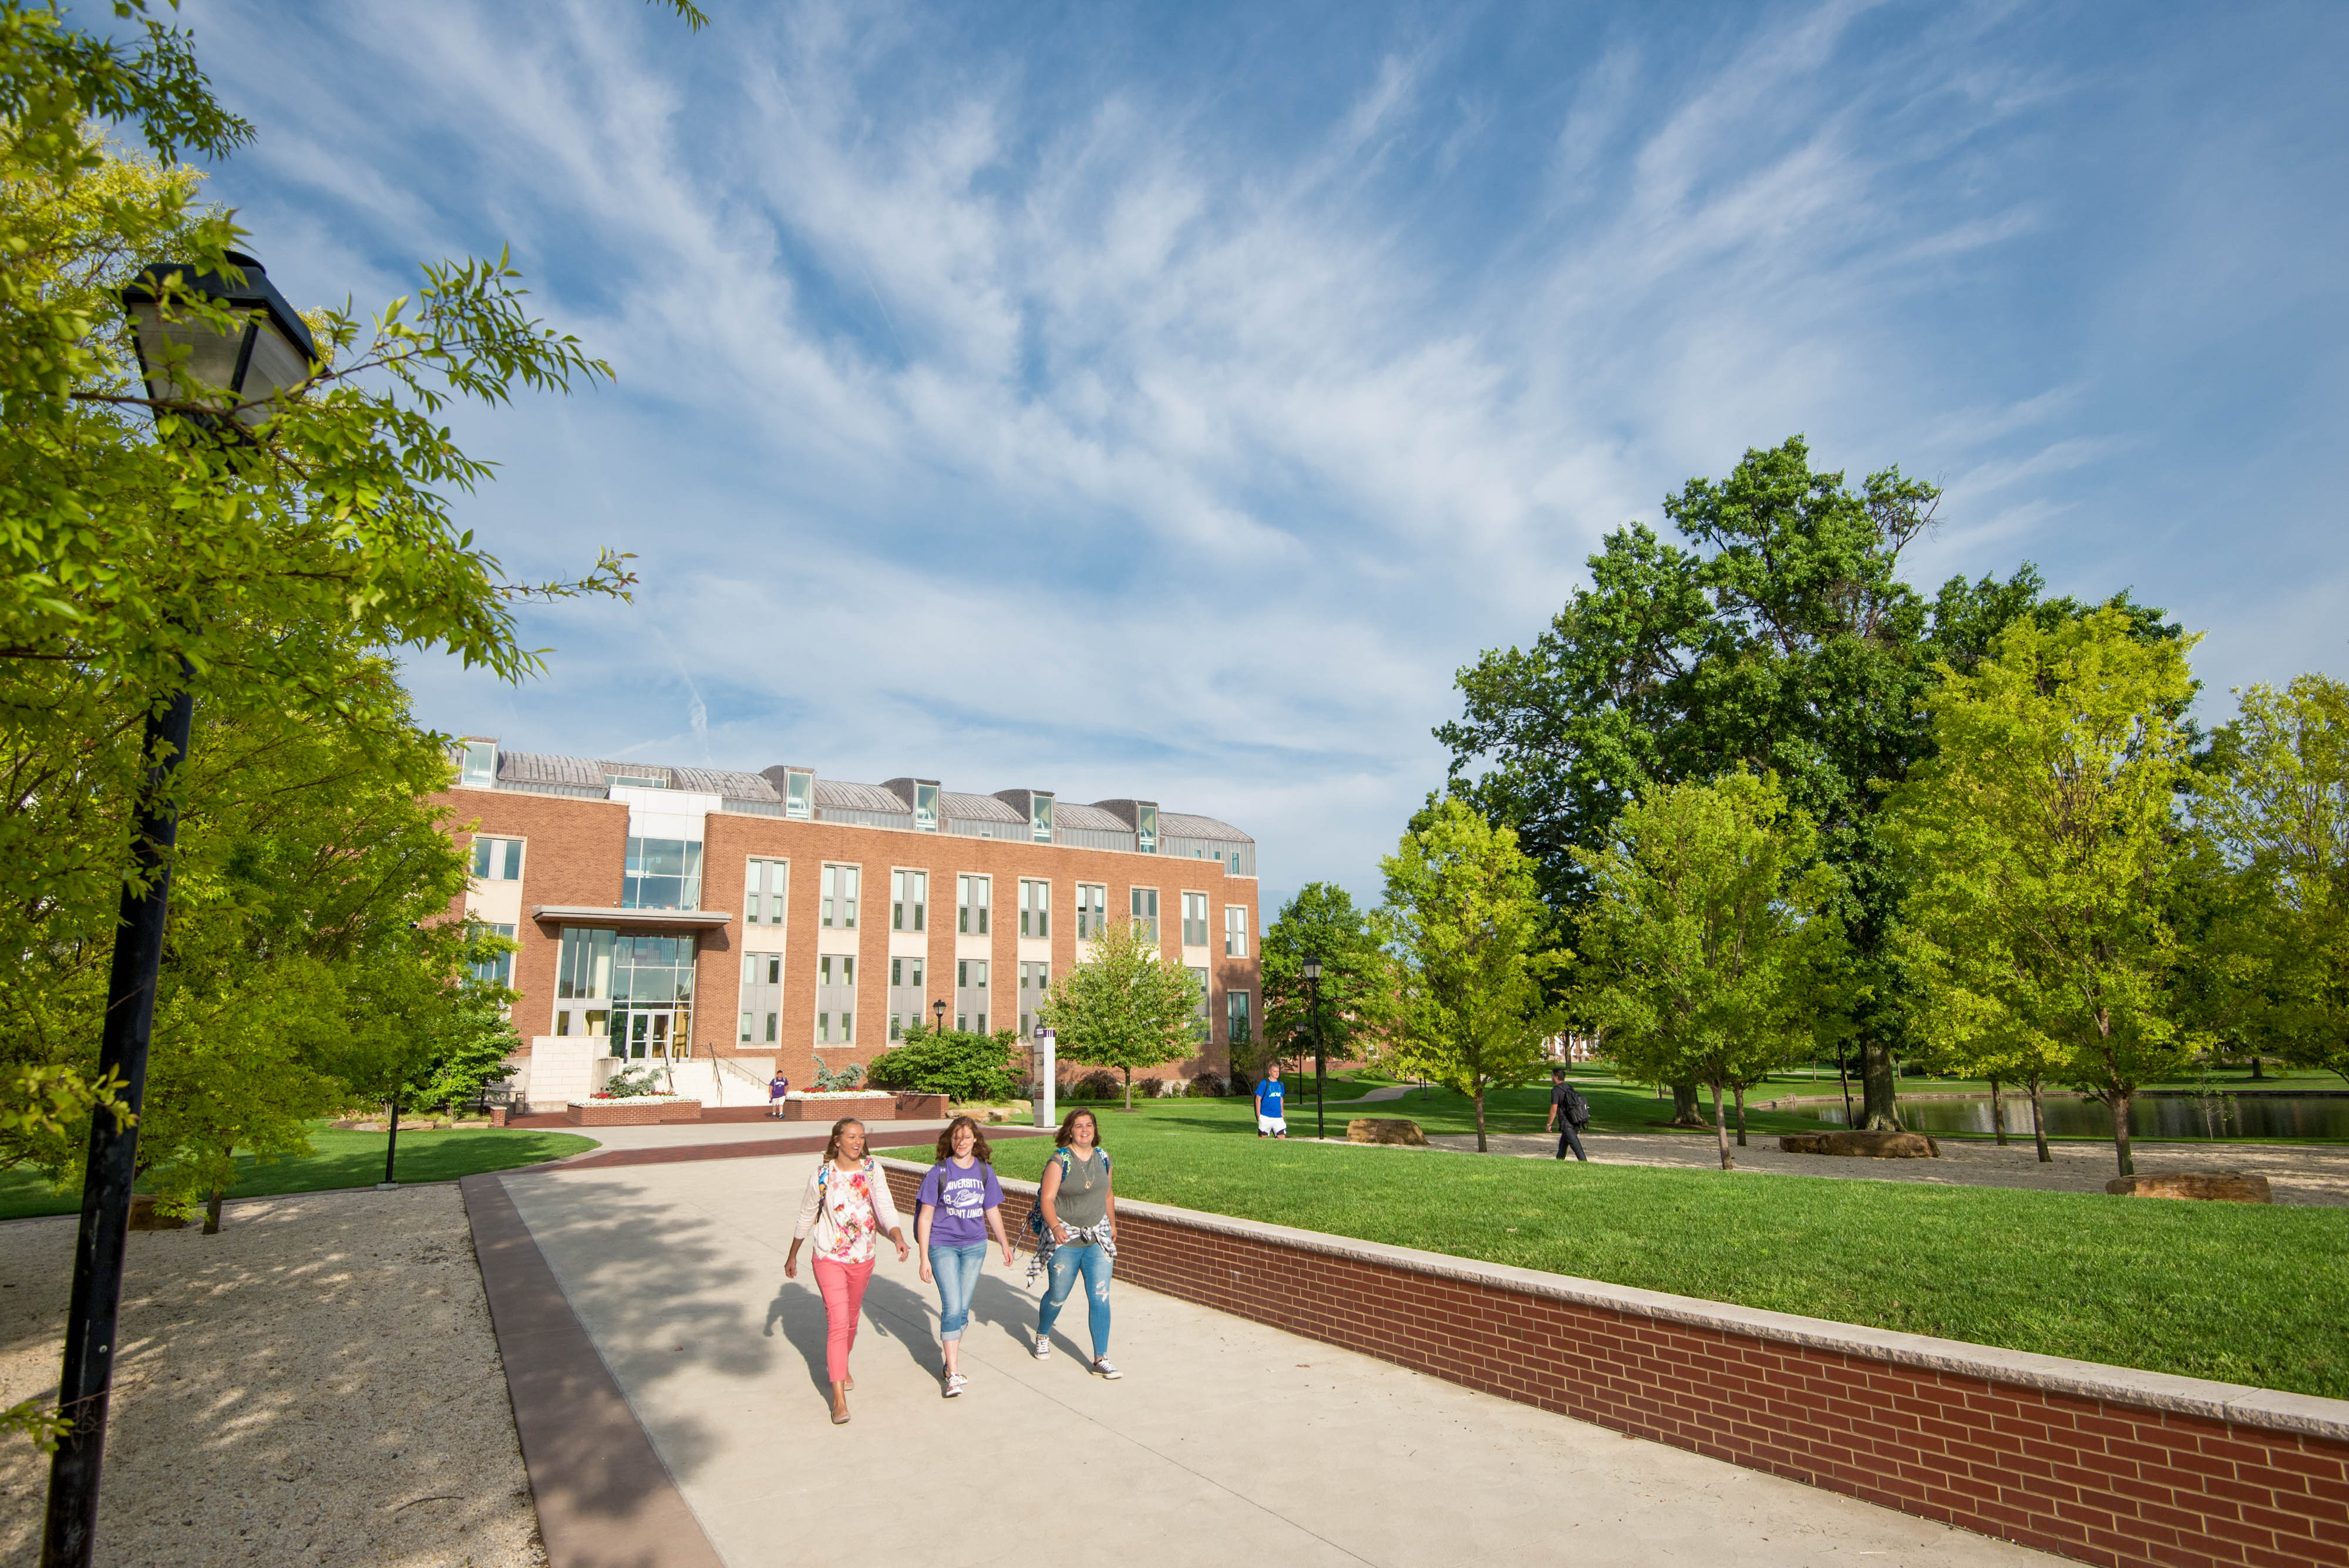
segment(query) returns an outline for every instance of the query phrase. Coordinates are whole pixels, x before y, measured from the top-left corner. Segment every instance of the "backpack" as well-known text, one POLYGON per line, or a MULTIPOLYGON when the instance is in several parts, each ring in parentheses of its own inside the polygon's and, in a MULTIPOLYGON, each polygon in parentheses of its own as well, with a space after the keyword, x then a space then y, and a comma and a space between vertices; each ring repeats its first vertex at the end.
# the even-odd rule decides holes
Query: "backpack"
POLYGON ((1568 1123, 1578 1128, 1587 1126, 1592 1116, 1588 1102, 1569 1085, 1561 1107, 1568 1123))
MULTIPOLYGON (((1032 1200, 1028 1219, 1028 1229, 1031 1236, 1040 1239, 1046 1234, 1040 1193, 1032 1200)), ((1052 1159, 1060 1165, 1064 1180, 1070 1169, 1071 1156, 1065 1147, 1055 1150, 1052 1159)), ((1105 1149, 1097 1147, 1095 1152, 1102 1161, 1104 1177, 1111 1172, 1110 1158, 1105 1149)))

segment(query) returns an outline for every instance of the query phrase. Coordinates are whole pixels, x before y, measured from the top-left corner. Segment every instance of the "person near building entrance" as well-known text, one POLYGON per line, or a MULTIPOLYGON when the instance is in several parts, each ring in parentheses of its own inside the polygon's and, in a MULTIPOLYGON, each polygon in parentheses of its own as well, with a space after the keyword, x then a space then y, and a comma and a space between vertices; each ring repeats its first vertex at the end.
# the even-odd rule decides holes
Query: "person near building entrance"
POLYGON ((788 1077, 779 1067, 769 1084, 770 1098, 769 1119, 781 1119, 790 1086, 788 1077))
POLYGON ((944 1358, 943 1396, 958 1397, 967 1381, 958 1368, 958 1350, 990 1235, 1001 1249, 1004 1266, 1010 1267, 1014 1256, 1000 1218, 1001 1191, 987 1139, 971 1116, 958 1115, 940 1135, 936 1148, 936 1161, 923 1180, 916 1197, 916 1243, 922 1255, 920 1277, 926 1284, 935 1277, 941 1302, 940 1330, 944 1358))
POLYGON ((1098 1123, 1090 1110, 1076 1110, 1064 1120, 1056 1136, 1057 1150, 1045 1168, 1039 1197, 1039 1249, 1049 1272, 1049 1285, 1040 1307, 1034 1354, 1040 1361, 1051 1357, 1050 1331, 1076 1280, 1081 1275, 1087 1286, 1089 1326, 1092 1353, 1089 1369, 1111 1381, 1123 1376, 1106 1356, 1111 1324, 1110 1285, 1114 1254, 1114 1211, 1109 1156, 1099 1146, 1098 1123))
POLYGON ((1285 1120, 1285 1085, 1281 1080, 1279 1064, 1276 1062, 1268 1065, 1264 1077, 1260 1079, 1254 1091, 1258 1137, 1285 1137, 1287 1131, 1285 1120))
POLYGON ((1586 1099, 1567 1081, 1563 1065, 1551 1068, 1552 1081, 1547 1130, 1558 1130, 1562 1136, 1555 1158, 1564 1159, 1570 1146, 1576 1158, 1588 1162, 1578 1131, 1590 1120, 1590 1108, 1586 1099))
POLYGON ((864 1124, 854 1118, 843 1118, 833 1126, 823 1160, 810 1176, 783 1269, 787 1278, 794 1278, 802 1244, 812 1238, 812 1268, 827 1317, 826 1361, 834 1424, 845 1424, 850 1418, 845 1395, 854 1387, 848 1367, 862 1303, 874 1264, 877 1235, 886 1234, 903 1262, 911 1253, 885 1179, 865 1150, 864 1124))

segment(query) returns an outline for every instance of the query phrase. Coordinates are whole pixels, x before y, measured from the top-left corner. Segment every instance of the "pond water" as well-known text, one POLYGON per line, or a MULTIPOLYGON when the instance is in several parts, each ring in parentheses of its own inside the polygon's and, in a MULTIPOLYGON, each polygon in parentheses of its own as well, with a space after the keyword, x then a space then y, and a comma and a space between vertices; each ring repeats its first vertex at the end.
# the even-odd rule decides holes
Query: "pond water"
MULTIPOLYGON (((2291 1096, 2218 1096, 2208 1101, 2191 1096, 2138 1096, 2132 1104, 2131 1136, 2173 1138, 2349 1138, 2349 1094, 2291 1096)), ((1928 1133, 1992 1133, 1991 1099, 1986 1096, 1926 1099, 1901 1097, 1902 1122, 1910 1129, 1928 1133)), ((2103 1103, 2062 1095, 2042 1096, 2048 1134, 2110 1138, 2113 1133, 2112 1113, 2103 1103)), ((2004 1098, 2004 1116, 2010 1136, 2031 1137, 2032 1122, 2028 1096, 2009 1093, 2004 1098)), ((1847 1120, 1842 1105, 1802 1107, 1825 1123, 1840 1126, 1847 1120)))

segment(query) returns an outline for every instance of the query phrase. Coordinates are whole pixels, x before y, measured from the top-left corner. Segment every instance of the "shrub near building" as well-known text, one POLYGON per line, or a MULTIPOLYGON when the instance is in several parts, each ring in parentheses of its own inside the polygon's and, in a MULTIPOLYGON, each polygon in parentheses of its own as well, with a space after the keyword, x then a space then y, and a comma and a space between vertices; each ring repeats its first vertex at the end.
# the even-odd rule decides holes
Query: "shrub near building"
POLYGON ((867 1080, 875 1086, 899 1092, 947 1095, 951 1100, 965 1103, 1009 1099, 1019 1090, 1009 1059, 1018 1046, 1017 1032, 1007 1030, 986 1033, 959 1031, 926 1031, 916 1026, 908 1030, 904 1043, 875 1058, 867 1068, 867 1080))

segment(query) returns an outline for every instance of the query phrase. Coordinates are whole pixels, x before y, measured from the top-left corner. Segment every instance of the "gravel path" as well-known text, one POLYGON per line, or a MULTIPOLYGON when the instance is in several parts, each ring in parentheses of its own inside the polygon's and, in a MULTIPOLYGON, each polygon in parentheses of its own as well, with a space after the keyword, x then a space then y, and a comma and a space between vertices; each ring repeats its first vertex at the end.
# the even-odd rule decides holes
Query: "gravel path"
MULTIPOLYGON (((1884 1159, 1781 1153, 1776 1135, 1754 1135, 1749 1147, 1731 1149, 1739 1169, 1863 1179, 1915 1181, 2100 1193, 2116 1173, 2115 1155, 2109 1143, 2051 1143, 2052 1164, 2041 1164, 2028 1137, 2002 1148, 1991 1142, 1940 1139, 1941 1158, 1884 1159)), ((2134 1153, 2138 1172, 2226 1169, 2267 1176, 2279 1203, 2349 1205, 2349 1146, 2230 1144, 2213 1146, 2138 1143, 2134 1153)), ((1586 1135, 1582 1142, 1593 1162, 1718 1169, 1717 1144, 1710 1134, 1586 1135)), ((1525 1158, 1550 1158, 1557 1146, 1556 1136, 1494 1135, 1487 1139, 1493 1151, 1525 1158)), ((1429 1135, 1431 1146, 1474 1151, 1474 1135, 1429 1135)))
MULTIPOLYGON (((152 1568, 222 1564, 474 1565, 482 1568, 545 1564, 459 1189, 441 1183, 398 1190, 307 1194, 230 1203, 221 1235, 205 1239, 197 1229, 131 1235, 98 1537, 98 1561, 152 1568)), ((77 1218, 62 1217, 0 1224, 0 1405, 55 1390, 77 1218)), ((47 1461, 18 1439, 0 1447, 0 1565, 28 1568, 37 1560, 47 1461)))

